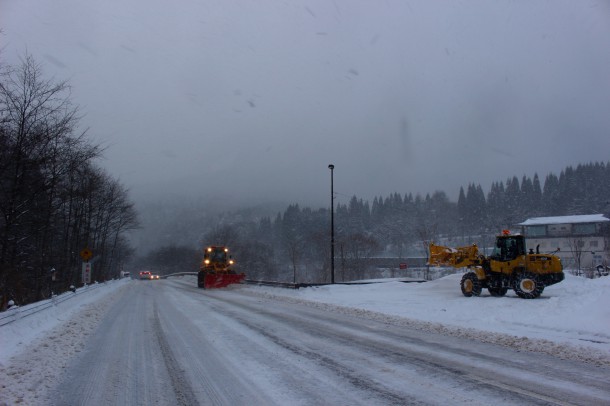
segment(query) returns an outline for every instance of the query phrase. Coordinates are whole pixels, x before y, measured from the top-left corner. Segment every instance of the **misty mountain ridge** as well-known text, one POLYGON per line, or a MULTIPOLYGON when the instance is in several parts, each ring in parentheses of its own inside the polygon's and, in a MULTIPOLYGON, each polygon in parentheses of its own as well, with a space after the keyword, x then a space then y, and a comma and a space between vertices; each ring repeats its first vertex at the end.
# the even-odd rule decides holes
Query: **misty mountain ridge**
MULTIPOLYGON (((558 176, 550 172, 542 181, 536 173, 532 178, 524 175, 519 179, 516 175, 493 183, 486 194, 480 185, 473 183, 459 188, 460 192, 457 201, 450 200, 444 190, 425 195, 393 193, 387 196, 379 196, 370 201, 354 196, 335 196, 335 208, 340 226, 341 216, 346 216, 345 221, 356 221, 375 229, 373 218, 386 224, 389 218, 402 217, 397 223, 406 226, 404 232, 409 232, 407 224, 415 228, 415 219, 409 218, 433 211, 433 218, 439 223, 434 227, 444 234, 459 234, 465 227, 472 233, 480 232, 487 228, 494 228, 494 232, 502 228, 509 228, 529 217, 610 212, 610 162, 582 164, 566 167, 558 176), (380 217, 380 212, 392 213, 380 217)), ((199 247, 205 234, 218 227, 257 224, 264 219, 268 221, 282 219, 288 209, 297 207, 299 212, 324 213, 323 221, 329 223, 330 193, 329 189, 329 205, 311 208, 298 202, 286 203, 272 200, 252 206, 245 204, 241 206, 231 201, 226 202, 220 197, 200 198, 183 198, 177 195, 158 196, 156 200, 136 204, 142 227, 132 233, 132 242, 139 248, 138 252, 147 252, 158 247, 172 244, 199 247)), ((360 226, 359 233, 371 232, 384 235, 383 231, 372 231, 360 226)), ((327 224, 321 228, 326 231, 327 224)), ((420 224, 425 219, 419 218, 420 224)))

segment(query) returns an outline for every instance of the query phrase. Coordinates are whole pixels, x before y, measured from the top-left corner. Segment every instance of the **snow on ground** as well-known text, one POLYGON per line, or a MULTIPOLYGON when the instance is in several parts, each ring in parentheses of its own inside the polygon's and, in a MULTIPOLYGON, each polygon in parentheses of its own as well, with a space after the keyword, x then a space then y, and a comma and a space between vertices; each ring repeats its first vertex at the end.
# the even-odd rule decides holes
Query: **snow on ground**
POLYGON ((526 350, 541 351, 565 358, 604 363, 610 362, 610 277, 588 279, 567 274, 563 282, 547 287, 540 298, 531 300, 520 299, 511 289, 504 298, 492 297, 484 290, 480 297, 464 298, 459 287, 461 274, 452 275, 432 281, 420 283, 406 283, 394 280, 389 282, 359 285, 331 285, 294 290, 257 286, 246 288, 258 293, 309 302, 321 303, 374 313, 377 317, 392 316, 392 322, 402 319, 410 320, 410 326, 455 335, 464 336, 526 350))
POLYGON ((124 280, 92 285, 78 289, 76 294, 69 292, 57 297, 55 301, 50 300, 7 310, 0 314, 3 323, 9 320, 3 318, 8 315, 13 321, 0 327, 0 406, 11 404, 45 404, 38 397, 40 393, 54 386, 61 373, 73 356, 83 350, 88 338, 98 325, 115 297, 119 294, 120 290, 129 286, 129 280, 124 280), (43 310, 30 314, 34 307, 45 307, 43 310))
MULTIPOLYGON (((565 358, 598 364, 610 364, 610 276, 592 280, 566 274, 566 281, 546 288, 540 298, 533 300, 520 299, 512 291, 502 298, 488 296, 486 291, 479 297, 466 298, 461 293, 459 285, 461 275, 457 274, 424 283, 404 283, 397 280, 387 280, 377 283, 354 285, 332 285, 304 288, 296 290, 250 285, 235 286, 229 289, 246 294, 262 295, 372 318, 395 324, 495 343, 522 350, 541 351, 565 358)), ((53 385, 52 376, 64 367, 71 357, 82 350, 90 333, 94 331, 114 299, 134 281, 125 279, 97 285, 37 313, 23 317, 16 314, 15 321, 0 327, 0 393, 8 394, 14 386, 33 388, 38 385, 53 385)), ((195 276, 184 276, 184 280, 195 285, 195 276)), ((26 312, 29 306, 7 312, 26 312)))
MULTIPOLYGON (((491 297, 485 289, 480 297, 467 298, 462 295, 459 286, 461 274, 450 275, 437 280, 420 283, 405 283, 398 280, 384 280, 379 283, 348 285, 342 284, 303 288, 297 290, 260 286, 240 286, 239 289, 249 293, 280 297, 286 300, 294 300, 355 309, 442 326, 448 328, 472 329, 480 333, 495 333, 521 338, 545 340, 560 345, 566 344, 590 349, 610 358, 610 277, 591 279, 573 276, 566 272, 566 279, 560 283, 546 288, 540 298, 532 300, 520 299, 510 290, 504 298, 491 297)), ((129 279, 103 284, 43 311, 17 320, 0 328, 0 366, 4 366, 10 358, 23 350, 29 343, 42 338, 57 326, 75 324, 79 326, 78 331, 86 330, 86 325, 101 316, 100 312, 106 307, 98 303, 130 283, 129 279)), ((28 306, 15 310, 7 310, 25 312, 28 306)))
POLYGON ((52 300, 45 301, 7 310, 6 312, 0 313, 2 317, 12 314, 14 321, 0 327, 0 367, 5 366, 9 358, 23 351, 29 344, 38 340, 48 339, 47 334, 61 325, 66 327, 61 329, 60 337, 51 337, 51 339, 65 339, 69 336, 78 339, 87 331, 95 327, 106 307, 99 303, 128 282, 127 278, 120 281, 111 281, 106 283, 91 285, 78 289, 76 293, 68 292, 58 296, 57 304, 53 304, 52 300), (41 306, 47 308, 29 315, 32 308, 41 306), (44 306, 47 302, 50 306, 44 306))

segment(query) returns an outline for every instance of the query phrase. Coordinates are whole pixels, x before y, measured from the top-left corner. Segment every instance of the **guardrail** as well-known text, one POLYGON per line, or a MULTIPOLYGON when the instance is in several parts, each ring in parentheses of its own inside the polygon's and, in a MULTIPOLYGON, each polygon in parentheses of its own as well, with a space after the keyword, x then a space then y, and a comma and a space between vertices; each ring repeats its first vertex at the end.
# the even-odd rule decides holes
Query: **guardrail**
POLYGON ((198 272, 177 272, 179 273, 175 273, 164 275, 160 275, 160 277, 161 279, 165 279, 171 276, 177 276, 192 275, 197 276, 198 272))
MULTIPOLYGON (((244 279, 245 284, 262 286, 283 287, 281 288, 296 289, 310 287, 331 285, 328 283, 295 283, 291 282, 269 281, 262 280, 244 279)), ((378 281, 356 281, 352 282, 335 282, 335 285, 359 285, 379 283, 378 281)), ((160 276, 164 279, 171 276, 195 275, 199 274, 196 272, 182 272, 160 276)), ((410 280, 402 280, 399 282, 408 283, 419 283, 426 281, 423 279, 412 279, 410 280)))
POLYGON ((292 289, 298 289, 300 284, 285 282, 269 281, 257 280, 253 280, 247 279, 243 282, 250 285, 267 286, 280 287, 292 289))
MULTIPOLYGON (((292 289, 297 289, 303 287, 320 286, 327 285, 323 283, 319 284, 305 283, 295 283, 285 282, 271 281, 257 280, 245 279, 244 282, 245 284, 265 286, 271 286, 287 288, 292 289)), ((163 279, 174 276, 181 276, 190 275, 197 276, 199 272, 180 272, 159 276, 163 279)))
MULTIPOLYGON (((307 287, 326 286, 331 285, 331 283, 301 283, 279 282, 273 281, 251 280, 246 279, 244 283, 253 285, 268 286, 281 287, 293 289, 305 288, 307 287)), ((334 285, 364 285, 371 284, 380 283, 380 281, 376 281, 363 281, 341 282, 335 282, 334 285)), ((422 279, 413 279, 411 280, 401 280, 398 282, 407 283, 421 283, 426 281, 422 279)))
POLYGON ((53 296, 52 298, 26 305, 13 307, 1 313, 0 314, 0 326, 3 326, 25 317, 35 314, 84 293, 103 285, 103 283, 96 283, 81 287, 74 292, 65 292, 59 295, 53 296))

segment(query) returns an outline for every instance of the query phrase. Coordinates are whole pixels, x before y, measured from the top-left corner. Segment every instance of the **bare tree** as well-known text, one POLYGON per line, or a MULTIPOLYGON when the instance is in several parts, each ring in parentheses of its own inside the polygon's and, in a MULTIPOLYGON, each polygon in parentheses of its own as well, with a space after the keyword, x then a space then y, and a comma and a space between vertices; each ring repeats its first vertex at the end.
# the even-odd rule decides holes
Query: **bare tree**
POLYGON ((366 277, 365 271, 366 267, 365 259, 369 258, 376 254, 380 250, 380 246, 376 239, 361 233, 356 233, 348 236, 340 243, 344 245, 347 265, 351 274, 348 278, 355 279, 361 279, 366 277))
MULTIPOLYGON (((429 255, 429 249, 430 243, 436 239, 437 235, 437 224, 434 222, 430 222, 422 220, 416 230, 416 232, 421 242, 426 258, 426 263, 428 263, 429 255)), ((426 269, 426 274, 425 279, 429 279, 429 265, 426 269)))
POLYGON ((568 238, 568 242, 570 249, 571 254, 573 259, 576 266, 575 274, 580 276, 582 273, 581 263, 582 257, 584 250, 584 242, 582 238, 576 237, 568 238))
POLYGON ((101 155, 101 148, 87 141, 86 131, 78 132, 78 109, 71 103, 69 84, 44 79, 41 66, 27 54, 18 68, 6 67, 0 73, 0 290, 4 302, 9 297, 17 299, 22 303, 47 297, 58 283, 68 285, 76 282, 80 265, 77 253, 89 243, 101 257, 100 278, 104 279, 111 276, 119 261, 117 255, 128 255, 130 251, 120 234, 137 225, 134 209, 121 185, 93 166, 93 160, 101 155), (50 268, 59 279, 51 281, 50 268))
POLYGON ((53 209, 53 192, 57 183, 56 166, 68 140, 71 136, 77 120, 76 109, 70 103, 68 85, 64 82, 55 83, 43 79, 40 66, 27 54, 19 69, 7 68, 2 71, 0 78, 0 120, 3 150, 2 162, 0 166, 0 210, 3 219, 0 237, 0 285, 5 289, 9 272, 27 279, 37 298, 44 296, 45 266, 40 257, 45 256, 50 243, 50 213, 53 209), (38 263, 30 262, 24 267, 23 257, 38 258, 38 263), (42 235, 37 230, 43 229, 42 235))

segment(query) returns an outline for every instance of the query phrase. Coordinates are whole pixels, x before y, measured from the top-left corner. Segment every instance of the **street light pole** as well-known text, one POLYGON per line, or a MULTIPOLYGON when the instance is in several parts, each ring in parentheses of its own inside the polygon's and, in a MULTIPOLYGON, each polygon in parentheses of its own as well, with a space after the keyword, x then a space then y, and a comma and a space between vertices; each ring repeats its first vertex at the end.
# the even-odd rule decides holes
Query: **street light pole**
POLYGON ((335 246, 334 233, 334 201, 333 178, 333 174, 334 166, 335 165, 331 164, 327 166, 331 171, 331 284, 335 284, 334 271, 334 250, 335 246))

